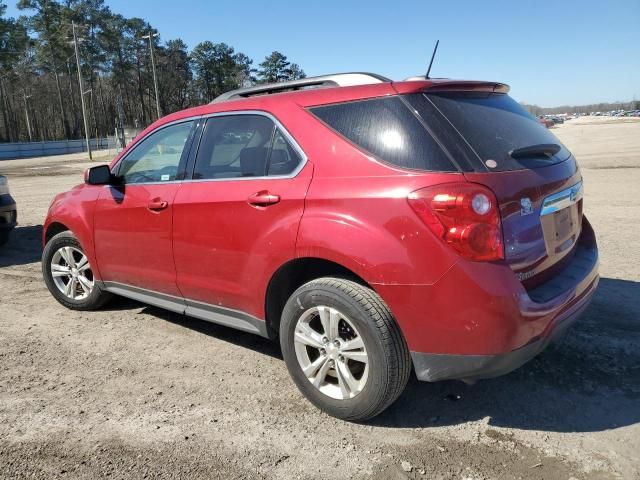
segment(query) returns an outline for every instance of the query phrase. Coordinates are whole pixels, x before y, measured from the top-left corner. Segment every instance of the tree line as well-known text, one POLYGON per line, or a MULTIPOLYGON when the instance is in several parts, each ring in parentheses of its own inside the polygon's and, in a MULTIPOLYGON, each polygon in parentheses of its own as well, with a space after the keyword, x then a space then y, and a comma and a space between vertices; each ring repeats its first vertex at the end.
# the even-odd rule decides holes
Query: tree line
POLYGON ((601 103, 577 106, 573 105, 567 105, 555 107, 541 107, 537 105, 532 105, 523 103, 522 105, 533 115, 548 115, 566 113, 576 114, 577 113, 583 114, 593 112, 606 112, 618 110, 633 110, 640 109, 640 101, 634 100, 630 102, 623 102, 601 103))
POLYGON ((0 1, 0 142, 70 139, 81 138, 84 134, 80 95, 84 95, 91 138, 112 135, 117 124, 143 128, 157 119, 151 50, 154 56, 161 114, 165 115, 185 108, 209 102, 222 93, 239 87, 304 78, 304 71, 280 52, 273 51, 256 68, 252 59, 225 43, 201 42, 190 51, 180 38, 161 42, 159 33, 146 19, 128 18, 114 12, 101 0, 18 0, 17 7, 24 14, 15 19, 6 16, 6 4, 0 1), (75 23, 83 92, 80 92, 72 27, 75 23))

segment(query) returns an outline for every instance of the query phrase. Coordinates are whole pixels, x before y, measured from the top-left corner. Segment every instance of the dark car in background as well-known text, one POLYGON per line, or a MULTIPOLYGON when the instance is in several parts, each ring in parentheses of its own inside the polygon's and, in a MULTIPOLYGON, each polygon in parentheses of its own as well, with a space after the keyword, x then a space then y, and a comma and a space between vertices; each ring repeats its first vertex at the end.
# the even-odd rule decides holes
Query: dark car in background
POLYGON ((9 237, 11 230, 16 226, 17 220, 17 210, 15 201, 11 196, 9 190, 7 178, 4 176, 0 175, 0 246, 5 244, 9 237))

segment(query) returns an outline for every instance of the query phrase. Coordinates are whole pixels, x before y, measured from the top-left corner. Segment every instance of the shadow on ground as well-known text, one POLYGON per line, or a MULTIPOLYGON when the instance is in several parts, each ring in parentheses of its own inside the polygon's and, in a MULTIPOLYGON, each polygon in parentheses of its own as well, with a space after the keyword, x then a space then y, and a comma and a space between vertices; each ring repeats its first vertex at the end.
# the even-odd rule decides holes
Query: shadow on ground
POLYGON ((0 268, 3 267, 28 264, 40 261, 42 252, 41 242, 42 234, 42 225, 34 226, 17 226, 11 233, 8 241, 4 246, 0 247, 0 268))
POLYGON ((268 355, 275 358, 282 359, 282 356, 278 341, 270 341, 257 335, 241 331, 228 327, 190 317, 156 307, 143 304, 139 302, 121 297, 116 297, 113 301, 109 302, 102 310, 119 311, 131 309, 142 308, 144 313, 148 314, 172 323, 238 346, 244 348, 249 348, 261 354, 268 355))

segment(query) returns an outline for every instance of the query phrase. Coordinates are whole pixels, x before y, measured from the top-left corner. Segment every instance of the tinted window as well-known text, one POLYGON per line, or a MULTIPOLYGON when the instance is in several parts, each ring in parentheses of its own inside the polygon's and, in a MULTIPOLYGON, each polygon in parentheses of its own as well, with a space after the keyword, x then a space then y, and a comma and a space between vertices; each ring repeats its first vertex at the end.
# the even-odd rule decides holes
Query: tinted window
POLYGON ((570 154, 553 134, 519 104, 506 94, 459 92, 422 94, 409 96, 409 100, 419 112, 428 112, 435 105, 459 132, 475 151, 482 161, 495 160, 498 166, 491 171, 510 170, 547 166, 565 160, 570 154), (554 155, 539 153, 528 157, 512 158, 509 153, 524 146, 556 144, 560 146, 560 150, 554 155))
POLYGON ((139 183, 172 181, 176 179, 182 154, 190 134, 193 122, 185 122, 162 128, 152 133, 142 140, 120 163, 118 170, 118 174, 126 184, 139 183))
POLYGON ((456 170, 443 151, 407 106, 397 97, 382 98, 323 106, 312 108, 311 112, 332 128, 362 149, 383 161, 404 168, 435 171, 452 171, 456 170))
POLYGON ((285 175, 291 174, 298 166, 302 160, 300 156, 290 144, 279 130, 276 130, 273 141, 272 151, 269 160, 268 175, 272 176, 285 175))
POLYGON ((194 174, 194 179, 208 179, 265 176, 269 152, 273 137, 275 125, 269 118, 259 115, 232 115, 213 117, 207 120, 197 156, 194 174))

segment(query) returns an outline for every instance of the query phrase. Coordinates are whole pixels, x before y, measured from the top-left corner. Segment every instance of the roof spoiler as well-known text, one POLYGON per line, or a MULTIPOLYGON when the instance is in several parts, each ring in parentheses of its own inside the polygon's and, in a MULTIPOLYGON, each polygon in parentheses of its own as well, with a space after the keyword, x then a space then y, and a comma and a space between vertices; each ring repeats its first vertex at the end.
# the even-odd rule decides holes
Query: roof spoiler
POLYGON ((480 82, 468 81, 470 82, 461 81, 459 82, 452 82, 436 83, 424 89, 432 92, 436 91, 448 92, 453 91, 476 92, 500 93, 504 94, 508 93, 510 89, 509 85, 501 83, 491 82, 480 82))

